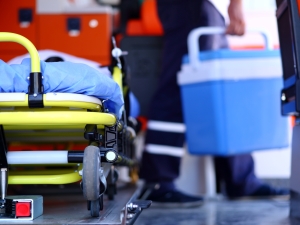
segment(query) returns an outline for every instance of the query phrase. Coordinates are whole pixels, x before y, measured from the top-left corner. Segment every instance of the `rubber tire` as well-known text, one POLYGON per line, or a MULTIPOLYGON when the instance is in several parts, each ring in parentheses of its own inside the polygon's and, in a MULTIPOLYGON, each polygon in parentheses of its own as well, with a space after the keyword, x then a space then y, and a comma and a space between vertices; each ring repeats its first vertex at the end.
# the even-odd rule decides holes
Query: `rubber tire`
POLYGON ((90 202, 90 213, 92 217, 99 217, 100 213, 100 203, 98 198, 97 200, 91 201, 90 202))
POLYGON ((83 163, 82 184, 83 190, 83 194, 86 200, 93 201, 97 200, 98 202, 100 191, 100 181, 99 176, 100 163, 100 152, 98 147, 94 146, 89 146, 85 148, 84 152, 83 163))

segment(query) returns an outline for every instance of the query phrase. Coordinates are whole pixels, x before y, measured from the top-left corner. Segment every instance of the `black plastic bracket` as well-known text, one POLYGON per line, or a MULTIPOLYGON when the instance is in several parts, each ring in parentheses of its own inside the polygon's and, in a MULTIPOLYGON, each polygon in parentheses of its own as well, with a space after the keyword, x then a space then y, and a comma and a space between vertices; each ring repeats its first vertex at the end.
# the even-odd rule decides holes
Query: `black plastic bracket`
POLYGON ((115 150, 117 152, 118 152, 117 139, 118 138, 117 133, 117 125, 113 125, 115 126, 105 126, 105 145, 104 143, 105 148, 111 148, 115 150))
POLYGON ((7 219, 5 218, 10 218, 10 219, 15 217, 16 211, 16 202, 13 201, 13 199, 3 199, 1 200, 0 198, 0 206, 2 203, 2 208, 0 208, 0 221, 2 218, 7 219))
POLYGON ((84 137, 85 139, 91 141, 102 141, 102 135, 98 133, 97 126, 92 124, 88 124, 85 126, 84 137))
POLYGON ((43 102, 43 98, 44 88, 42 84, 42 78, 43 80, 42 73, 38 72, 33 72, 35 73, 30 73, 30 75, 29 79, 30 83, 28 89, 28 100, 29 108, 42 108, 44 107, 43 102))
MULTIPOLYGON (((81 163, 83 162, 84 152, 85 151, 81 151, 75 150, 77 151, 68 151, 68 163, 81 163)), ((108 162, 105 155, 106 155, 107 151, 112 149, 108 149, 102 148, 100 150, 101 162, 105 162, 108 163, 108 162)))

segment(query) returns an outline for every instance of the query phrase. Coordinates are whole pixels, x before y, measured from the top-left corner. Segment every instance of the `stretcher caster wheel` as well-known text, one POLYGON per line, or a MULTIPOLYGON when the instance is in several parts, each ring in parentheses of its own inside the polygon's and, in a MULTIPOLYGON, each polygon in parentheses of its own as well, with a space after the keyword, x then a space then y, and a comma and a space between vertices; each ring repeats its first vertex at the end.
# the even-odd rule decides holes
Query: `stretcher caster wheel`
POLYGON ((90 213, 92 217, 99 217, 100 213, 100 207, 101 209, 100 204, 100 203, 99 199, 95 199, 97 200, 90 201, 90 213))
POLYGON ((93 201, 97 201, 99 206, 99 200, 100 186, 100 182, 99 178, 100 172, 99 173, 100 167, 100 152, 98 147, 94 146, 89 146, 85 148, 84 152, 83 163, 82 184, 83 194, 86 200, 93 202, 93 201))

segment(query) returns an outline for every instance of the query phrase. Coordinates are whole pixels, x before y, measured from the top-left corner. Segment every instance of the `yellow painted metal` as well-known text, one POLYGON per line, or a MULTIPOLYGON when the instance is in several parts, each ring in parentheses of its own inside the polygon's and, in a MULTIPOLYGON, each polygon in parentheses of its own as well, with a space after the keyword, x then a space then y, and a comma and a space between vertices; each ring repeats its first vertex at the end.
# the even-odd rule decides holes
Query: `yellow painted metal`
POLYGON ((18 111, 16 110, 23 111, 40 111, 51 110, 49 111, 62 110, 73 110, 85 110, 87 109, 93 111, 99 112, 102 110, 102 106, 98 104, 94 103, 75 101, 48 101, 45 94, 43 98, 44 106, 49 108, 44 108, 28 109, 28 96, 26 93, 24 101, 18 101, 0 102, 0 111, 6 110, 9 111, 18 111), (11 109, 7 108, 7 110, 6 107, 11 107, 11 109), (17 107, 15 108, 12 107, 17 107))
POLYGON ((121 89, 121 91, 123 91, 122 88, 123 87, 122 80, 122 73, 121 69, 115 66, 113 70, 113 77, 114 81, 118 84, 121 89))
POLYGON ((80 132, 44 132, 38 131, 40 132, 7 132, 5 136, 8 138, 17 137, 21 137, 25 138, 25 137, 29 138, 33 138, 50 137, 59 137, 60 139, 64 137, 64 138, 73 137, 78 137, 83 138, 83 130, 80 132))
POLYGON ((0 102, 0 107, 4 109, 0 109, 0 110, 4 110, 6 109, 2 107, 6 107, 9 111, 9 108, 16 107, 28 107, 28 97, 25 101, 21 101, 7 102, 0 102))
MULTIPOLYGON (((4 130, 57 130, 74 129, 79 129, 83 130, 85 128, 85 124, 76 124, 74 125, 4 125, 4 130)), ((99 129, 103 129, 104 127, 104 125, 97 125, 98 130, 99 129)))
POLYGON ((10 172, 8 179, 8 184, 64 184, 73 183, 81 180, 81 176, 79 175, 78 171, 73 171, 73 172, 62 174, 46 175, 48 174, 36 175, 14 175, 10 172))
POLYGON ((14 110, 14 107, 28 107, 28 95, 26 95, 28 94, 24 95, 24 97, 23 101, 0 101, 0 111, 3 110, 14 110))
MULTIPOLYGON (((11 170, 9 171, 9 175, 15 176, 24 175, 54 175, 69 174, 75 172, 77 172, 77 164, 54 164, 48 165, 51 166, 51 169, 41 169, 41 168, 34 170, 27 170, 26 166, 27 167, 31 167, 34 165, 30 165, 24 164, 26 165, 21 165, 22 166, 23 170, 11 170), (60 169, 56 169, 57 166, 64 167, 68 167, 70 168, 60 169)), ((20 165, 11 165, 12 167, 17 168, 20 166, 20 165)), ((41 167, 45 167, 45 165, 35 165, 33 166, 41 167)))
POLYGON ((69 169, 65 169, 57 170, 58 169, 50 170, 40 170, 30 171, 26 170, 22 171, 10 171, 9 174, 8 180, 8 184, 65 184, 72 183, 80 181, 83 178, 80 176, 78 171, 82 170, 83 165, 81 164, 76 164, 73 163, 69 164, 62 164, 65 165, 70 166, 74 166, 78 165, 76 170, 69 169))
POLYGON ((38 125, 42 126, 53 125, 68 125, 91 124, 98 124, 110 126, 114 125, 116 123, 116 119, 115 115, 107 113, 95 112, 75 112, 71 111, 49 112, 0 112, 0 124, 5 125, 38 125))
POLYGON ((28 40, 28 39, 18 34, 7 32, 0 32, 0 41, 3 42, 14 42, 18 43, 22 45, 26 48, 30 55, 31 59, 31 72, 41 72, 40 65, 40 59, 37 51, 35 47, 32 43, 32 42, 28 40))
POLYGON ((26 107, 11 107, 3 108, 5 107, 0 107, 0 113, 3 112, 15 112, 19 111, 24 112, 28 111, 33 112, 42 112, 46 111, 50 112, 57 111, 78 111, 87 112, 87 109, 78 108, 62 107, 55 107, 37 108, 28 108, 28 106, 26 107))
POLYGON ((123 86, 123 96, 127 96, 126 95, 129 90, 129 87, 127 86, 123 86))

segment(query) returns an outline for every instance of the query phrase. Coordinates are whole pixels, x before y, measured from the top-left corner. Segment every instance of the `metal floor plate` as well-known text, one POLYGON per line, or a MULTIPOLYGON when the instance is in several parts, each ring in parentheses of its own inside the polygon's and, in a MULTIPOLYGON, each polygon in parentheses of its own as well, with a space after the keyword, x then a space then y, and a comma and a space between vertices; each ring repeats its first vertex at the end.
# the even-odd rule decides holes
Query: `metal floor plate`
MULTIPOLYGON (((291 220, 289 217, 289 201, 285 199, 250 199, 230 201, 223 199, 207 200, 201 207, 193 208, 170 209, 162 208, 157 208, 153 205, 148 209, 142 212, 134 224, 139 225, 232 225, 300 225, 300 220, 291 220)), ((136 186, 119 187, 115 200, 111 201, 105 200, 104 205, 104 209, 101 213, 99 218, 91 218, 80 189, 78 185, 71 189, 66 186, 62 188, 58 186, 49 188, 49 187, 44 188, 31 186, 26 186, 26 190, 21 190, 23 194, 42 194, 44 197, 44 214, 32 221, 9 221, 9 224, 95 224, 120 225, 122 224, 120 216, 122 210, 129 200, 139 192, 139 188, 136 186)), ((8 221, 0 221, 0 224, 8 224, 8 221)))
MULTIPOLYGON (((50 190, 47 195, 43 195, 44 201, 44 210, 43 215, 39 217, 32 221, 19 221, 21 220, 10 221, 9 220, 9 224, 21 224, 43 224, 90 224, 113 225, 118 225, 122 224, 121 217, 121 212, 131 198, 133 198, 138 194, 138 190, 137 186, 133 185, 129 185, 119 188, 114 200, 108 200, 106 196, 104 198, 104 210, 100 212, 100 217, 96 218, 92 218, 90 215, 90 211, 87 210, 87 203, 84 199, 82 194, 77 191, 79 193, 72 193, 68 194, 65 190, 57 195, 48 194, 52 192, 50 190)), ((7 224, 8 221, 1 221, 0 219, 0 224, 7 224)), ((53 193, 53 188, 47 188, 52 190, 53 193)))
POLYGON ((135 225, 300 225, 300 220, 293 220, 289 218, 289 201, 287 200, 262 199, 234 200, 230 201, 225 199, 220 200, 207 200, 202 206, 195 208, 168 209, 164 208, 157 208, 153 205, 149 209, 145 210, 137 220, 135 225))

